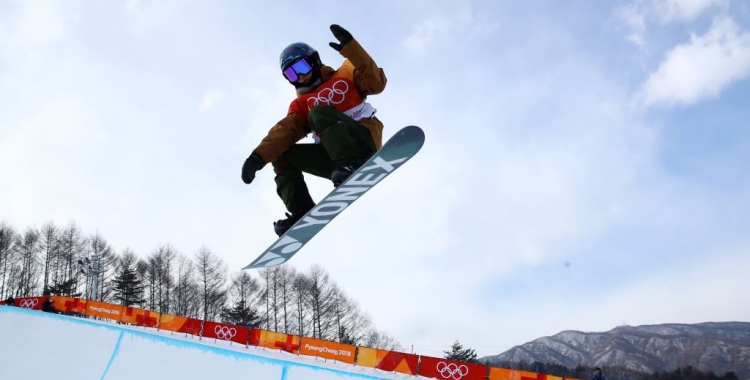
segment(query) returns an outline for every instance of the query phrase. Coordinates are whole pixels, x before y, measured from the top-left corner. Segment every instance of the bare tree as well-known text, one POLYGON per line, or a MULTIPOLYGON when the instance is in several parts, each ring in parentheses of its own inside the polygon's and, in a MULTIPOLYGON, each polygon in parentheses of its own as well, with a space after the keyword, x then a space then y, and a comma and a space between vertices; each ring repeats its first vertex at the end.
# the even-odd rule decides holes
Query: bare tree
POLYGON ((41 252, 40 236, 38 231, 32 228, 28 228, 22 237, 21 244, 17 247, 18 257, 21 263, 20 271, 17 275, 17 281, 16 296, 27 296, 36 295, 38 284, 39 256, 41 252))
POLYGON ((308 276, 310 282, 309 293, 312 316, 312 337, 319 339, 334 339, 336 334, 332 330, 332 320, 331 316, 333 303, 333 284, 327 272, 321 267, 317 265, 313 265, 308 276))
POLYGON ((197 272, 197 277, 200 288, 200 294, 202 301, 201 309, 202 307, 203 320, 216 320, 220 315, 225 305, 226 299, 226 290, 225 285, 227 281, 227 273, 226 264, 206 247, 200 248, 195 257, 194 262, 197 272))
POLYGON ((178 254, 175 265, 175 283, 172 294, 173 304, 172 312, 178 315, 194 318, 199 318, 200 302, 200 293, 198 284, 196 278, 195 266, 189 258, 181 254, 178 254))
POLYGON ((332 313, 333 323, 335 327, 336 340, 342 343, 351 344, 359 344, 369 332, 372 327, 372 323, 369 317, 363 314, 356 302, 345 295, 338 286, 334 286, 331 299, 332 301, 332 313))
POLYGON ((292 284, 293 297, 292 304, 292 311, 297 335, 302 336, 307 336, 308 326, 311 326, 312 317, 311 308, 311 282, 307 275, 302 273, 297 273, 292 284))
POLYGON ((296 271, 292 267, 285 265, 261 269, 261 275, 264 281, 264 290, 263 295, 266 302, 267 329, 287 333, 293 329, 294 323, 294 319, 292 315, 292 307, 294 298, 293 291, 294 278, 296 275, 296 271))
POLYGON ((368 315, 362 311, 357 303, 343 292, 339 286, 335 284, 326 271, 321 267, 316 265, 311 268, 308 274, 294 273, 291 287, 292 291, 291 312, 297 334, 301 336, 310 336, 315 338, 333 340, 348 344, 369 343, 379 347, 388 347, 397 346, 397 342, 385 334, 375 330, 372 322, 368 315))
POLYGON ((86 254, 86 240, 82 237, 82 233, 75 223, 71 222, 60 234, 59 259, 59 264, 53 273, 53 286, 60 288, 59 294, 66 296, 79 296, 80 294, 78 287, 80 280, 80 266, 76 263, 86 254))
POLYGON ((398 342, 394 339, 383 332, 379 331, 373 328, 364 338, 364 342, 362 345, 366 347, 376 348, 385 350, 396 351, 402 351, 402 348, 398 342))
POLYGON ((41 236, 41 244, 43 268, 43 293, 46 295, 50 294, 51 277, 51 273, 54 272, 54 267, 58 265, 58 260, 60 248, 59 233, 58 228, 51 221, 44 226, 43 226, 40 232, 41 236))
POLYGON ((147 260, 138 265, 138 271, 144 280, 144 285, 146 306, 145 307, 150 310, 156 310, 158 303, 158 271, 154 262, 150 256, 147 260))
POLYGON ((261 322, 265 325, 265 330, 271 330, 271 312, 272 308, 271 303, 271 293, 269 289, 273 287, 270 285, 272 282, 272 276, 273 274, 270 268, 263 268, 259 271, 263 282, 263 289, 261 295, 265 303, 264 311, 261 322))
POLYGON ((288 265, 282 265, 278 267, 277 279, 279 294, 279 300, 278 304, 281 315, 281 319, 283 323, 283 333, 291 333, 293 328, 294 321, 293 314, 293 309, 294 293, 293 286, 296 275, 296 270, 292 267, 288 265))
POLYGON ((151 304, 156 306, 159 313, 169 313, 171 300, 170 294, 174 281, 172 270, 174 260, 179 253, 170 245, 168 244, 160 247, 150 255, 147 261, 149 266, 148 277, 151 304))
POLYGON ((13 263, 15 262, 16 246, 20 243, 20 238, 15 230, 10 226, 4 223, 0 224, 0 299, 4 299, 11 294, 13 289, 10 286, 11 278, 13 270, 13 263))
POLYGON ((84 272, 88 273, 87 282, 87 289, 94 289, 94 300, 101 301, 110 301, 112 286, 110 279, 114 270, 117 259, 111 247, 103 237, 99 233, 95 233, 88 241, 88 254, 86 263, 84 265, 84 272))
POLYGON ((266 301, 267 307, 266 314, 269 320, 269 330, 280 331, 279 324, 279 317, 280 313, 279 311, 281 303, 280 298, 280 294, 279 267, 270 267, 268 268, 264 268, 264 277, 266 280, 265 289, 266 301))

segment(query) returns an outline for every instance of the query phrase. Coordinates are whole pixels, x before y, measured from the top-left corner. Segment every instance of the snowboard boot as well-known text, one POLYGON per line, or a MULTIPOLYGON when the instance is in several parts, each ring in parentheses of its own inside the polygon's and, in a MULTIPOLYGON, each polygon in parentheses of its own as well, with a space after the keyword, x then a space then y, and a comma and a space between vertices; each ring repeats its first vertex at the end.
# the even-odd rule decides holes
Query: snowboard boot
POLYGON ((335 163, 336 166, 331 175, 331 179, 333 183, 334 187, 338 187, 355 171, 366 161, 363 159, 346 159, 344 160, 340 160, 335 163))
POLYGON ((287 217, 286 219, 282 219, 277 221, 273 223, 275 233, 280 237, 300 219, 304 216, 304 213, 300 214, 296 213, 284 213, 287 217))
POLYGON ((284 204, 288 212, 286 214, 287 218, 279 220, 273 223, 275 232, 278 236, 282 235, 309 211, 316 205, 310 195, 301 171, 288 165, 284 166, 274 163, 274 168, 277 174, 275 181, 277 185, 277 192, 284 204))

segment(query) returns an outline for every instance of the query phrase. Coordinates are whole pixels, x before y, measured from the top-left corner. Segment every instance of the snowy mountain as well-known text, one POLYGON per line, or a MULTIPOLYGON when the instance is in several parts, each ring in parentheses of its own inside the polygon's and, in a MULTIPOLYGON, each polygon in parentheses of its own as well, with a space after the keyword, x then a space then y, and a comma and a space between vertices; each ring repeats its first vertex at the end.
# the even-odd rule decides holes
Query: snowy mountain
POLYGON ((719 375, 733 370, 741 379, 750 379, 750 323, 742 322, 711 322, 696 324, 669 324, 636 326, 621 326, 607 332, 593 332, 565 331, 550 337, 543 337, 513 348, 496 356, 481 357, 482 362, 497 365, 516 362, 535 362, 561 364, 569 368, 574 368, 578 365, 608 367, 616 366, 647 373, 670 371, 680 367, 691 366, 705 372, 711 371, 719 375))

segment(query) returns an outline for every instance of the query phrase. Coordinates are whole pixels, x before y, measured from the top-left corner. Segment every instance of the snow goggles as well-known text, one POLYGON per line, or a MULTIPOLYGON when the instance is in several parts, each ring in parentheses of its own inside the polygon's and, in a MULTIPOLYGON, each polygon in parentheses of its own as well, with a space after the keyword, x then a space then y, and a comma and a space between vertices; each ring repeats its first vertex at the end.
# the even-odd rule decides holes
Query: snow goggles
POLYGON ((284 76, 291 82, 296 82, 299 78, 300 75, 306 75, 312 71, 312 67, 304 57, 295 62, 285 69, 283 71, 284 76))

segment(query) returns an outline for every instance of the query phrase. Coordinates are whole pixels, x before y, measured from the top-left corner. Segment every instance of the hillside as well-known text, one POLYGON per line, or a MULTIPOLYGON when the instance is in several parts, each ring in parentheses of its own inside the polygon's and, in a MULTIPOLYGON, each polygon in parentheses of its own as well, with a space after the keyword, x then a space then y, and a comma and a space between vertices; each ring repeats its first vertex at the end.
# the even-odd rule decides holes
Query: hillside
POLYGON ((637 326, 621 326, 606 332, 594 332, 564 331, 549 337, 543 337, 513 348, 498 355, 483 357, 480 361, 493 365, 499 365, 517 362, 536 362, 560 364, 573 369, 578 365, 607 367, 616 366, 647 373, 671 371, 680 367, 692 366, 702 371, 722 374, 733 371, 742 379, 750 379, 750 323, 742 322, 709 322, 697 324, 668 324, 637 326))

